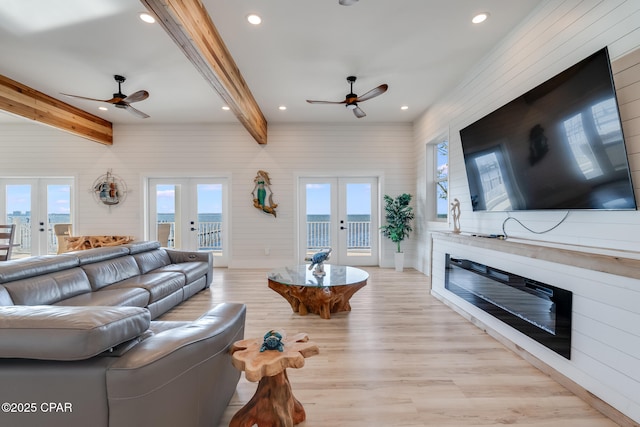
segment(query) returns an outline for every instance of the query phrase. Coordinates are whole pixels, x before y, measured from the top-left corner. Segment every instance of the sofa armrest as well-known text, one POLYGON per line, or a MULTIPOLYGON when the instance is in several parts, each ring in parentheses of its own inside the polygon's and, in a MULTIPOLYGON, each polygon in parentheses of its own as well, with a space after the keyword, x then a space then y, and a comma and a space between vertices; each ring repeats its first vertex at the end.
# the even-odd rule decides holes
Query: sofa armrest
POLYGON ((182 251, 166 249, 166 253, 167 253, 172 264, 178 264, 188 262, 207 262, 207 271, 206 288, 210 287, 213 281, 213 271, 214 261, 213 252, 209 251, 204 252, 186 251, 182 251))
MULTIPOLYGON (((226 342, 229 334, 236 335, 239 329, 243 329, 246 315, 246 308, 244 304, 234 303, 221 303, 198 319, 192 322, 175 322, 176 328, 167 328, 166 325, 173 322, 164 320, 165 330, 145 339, 132 350, 119 359, 117 363, 111 366, 111 370, 137 370, 156 363, 189 346, 207 340, 212 340, 217 344, 214 352, 208 355, 212 356, 224 350, 234 342, 226 342)), ((127 386, 125 393, 131 392, 131 388, 127 386)), ((138 385, 145 387, 148 385, 138 383, 138 385)))
POLYGON ((107 373, 107 385, 110 413, 110 425, 185 425, 194 426, 209 425, 221 416, 235 390, 240 374, 231 364, 230 347, 235 341, 243 339, 246 310, 244 304, 222 303, 192 323, 176 322, 176 327, 167 329, 167 322, 163 322, 163 330, 141 342, 111 365, 107 373))
POLYGON ((176 264, 186 262, 205 262, 210 263, 213 267, 213 253, 210 251, 203 252, 191 251, 181 251, 177 250, 165 249, 166 252, 169 256, 171 262, 176 264))

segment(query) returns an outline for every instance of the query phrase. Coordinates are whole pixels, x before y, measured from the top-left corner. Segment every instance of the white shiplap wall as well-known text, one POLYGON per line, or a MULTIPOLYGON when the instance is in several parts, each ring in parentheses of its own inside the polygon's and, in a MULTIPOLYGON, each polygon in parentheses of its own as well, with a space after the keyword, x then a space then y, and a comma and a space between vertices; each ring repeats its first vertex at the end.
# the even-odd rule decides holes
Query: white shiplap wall
MULTIPOLYGON (((457 197, 462 203, 461 227, 463 231, 496 234, 501 233, 505 213, 472 213, 459 136, 459 130, 572 65, 604 46, 608 46, 613 63, 640 47, 640 2, 632 0, 582 1, 546 1, 471 71, 466 79, 437 105, 430 109, 415 125, 416 149, 420 154, 416 165, 418 189, 425 181, 424 151, 426 143, 440 134, 446 128, 450 129, 450 198, 457 197)), ((587 212, 573 211, 562 225, 551 232, 539 235, 528 232, 512 221, 507 224, 507 235, 520 238, 604 248, 639 250, 640 216, 637 212, 587 212)), ((640 107, 635 87, 636 98, 633 90, 627 90, 629 97, 621 96, 619 101, 636 194, 640 196, 640 107)), ((556 224, 565 212, 519 212, 512 215, 534 230, 545 230, 556 224)), ((639 80, 637 68, 615 77, 619 90, 639 80)), ((420 208, 426 205, 425 201, 417 200, 418 222, 427 223, 427 216, 420 208)), ((418 237, 421 245, 428 245, 428 228, 418 237)), ((426 251, 422 246, 417 251, 426 251)))
MULTIPOLYGON (((0 127, 0 177, 73 176, 77 179, 75 219, 75 234, 124 234, 144 238, 144 179, 150 177, 225 177, 230 184, 231 224, 229 266, 234 267, 269 267, 295 262, 297 199, 296 183, 299 176, 376 176, 380 177, 380 193, 394 195, 412 191, 415 180, 415 170, 413 166, 413 133, 411 124, 357 124, 338 124, 270 125, 267 146, 257 145, 240 124, 210 125, 140 125, 114 126, 114 146, 104 146, 37 124, 7 124, 0 127), (95 179, 110 169, 127 183, 128 190, 126 202, 111 209, 96 203, 90 190, 95 179), (277 218, 264 214, 253 208, 250 194, 253 188, 253 179, 259 169, 268 171, 271 177, 274 202, 278 203, 277 218), (270 247, 270 256, 265 255, 264 247, 270 247)), ((381 266, 393 266, 393 245, 383 239, 381 266)), ((405 248, 410 254, 413 242, 409 241, 405 248)), ((407 265, 412 265, 412 259, 407 259, 407 265)))
MULTIPOLYGON (((495 249, 480 248, 471 244, 456 242, 436 234, 434 238, 432 288, 434 295, 451 303, 574 382, 584 389, 606 402, 640 424, 640 337, 638 326, 640 322, 640 292, 638 280, 515 254, 500 251, 500 241, 493 239, 495 249), (571 359, 567 360, 445 289, 445 254, 467 259, 520 275, 573 292, 571 359)), ((473 239, 488 240, 478 237, 467 237, 473 239)))
MULTIPOLYGON (((455 244, 436 238, 433 247, 432 265, 424 267, 423 272, 432 271, 433 292, 474 316, 640 424, 640 281, 632 279, 514 255, 510 253, 455 244), (541 346, 523 338, 491 317, 475 309, 444 289, 444 255, 449 252, 574 291, 572 359, 567 361, 541 346)), ((605 46, 609 46, 636 196, 640 196, 640 50, 640 2, 633 0, 545 1, 471 71, 461 84, 421 117, 414 127, 417 156, 416 177, 418 188, 425 182, 426 173, 424 168, 425 144, 440 134, 447 127, 450 131, 450 198, 457 197, 462 203, 461 227, 464 233, 501 233, 505 214, 474 213, 471 209, 459 135, 459 130, 605 46)), ((511 221, 506 228, 509 236, 536 244, 569 248, 581 251, 619 255, 640 259, 640 212, 571 212, 565 222, 553 231, 540 235, 532 234, 511 221)), ((545 230, 556 224, 565 212, 519 212, 513 215, 534 230, 545 230)), ((430 228, 424 209, 429 201, 417 200, 418 221, 426 225, 420 229, 418 253, 427 254, 430 250, 430 228)))

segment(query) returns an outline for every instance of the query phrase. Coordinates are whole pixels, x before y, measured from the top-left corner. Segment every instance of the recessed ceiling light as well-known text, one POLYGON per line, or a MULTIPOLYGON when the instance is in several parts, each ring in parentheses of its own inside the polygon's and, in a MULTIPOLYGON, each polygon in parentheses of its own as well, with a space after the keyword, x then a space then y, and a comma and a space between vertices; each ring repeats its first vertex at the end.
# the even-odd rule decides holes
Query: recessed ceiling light
POLYGON ((489 13, 488 13, 484 12, 486 13, 480 13, 473 17, 472 22, 475 24, 481 23, 485 21, 489 16, 489 13))
POLYGON ((101 107, 98 107, 98 109, 104 111, 108 111, 108 108, 103 106, 99 106, 101 107))
POLYGON ((155 19, 153 16, 146 12, 143 12, 139 14, 140 19, 147 23, 155 23, 155 19))
POLYGON ((408 106, 404 105, 405 106, 401 106, 400 109, 403 110, 408 110, 409 108, 408 106))
POLYGON ((259 25, 262 21, 261 17, 256 14, 251 14, 247 16, 247 21, 250 23, 254 25, 259 25))
POLYGON ((283 105, 282 105, 277 108, 282 111, 283 111, 287 109, 287 107, 283 105))
POLYGON ((230 109, 230 107, 225 105, 225 106, 220 107, 222 108, 222 110, 229 111, 230 109))

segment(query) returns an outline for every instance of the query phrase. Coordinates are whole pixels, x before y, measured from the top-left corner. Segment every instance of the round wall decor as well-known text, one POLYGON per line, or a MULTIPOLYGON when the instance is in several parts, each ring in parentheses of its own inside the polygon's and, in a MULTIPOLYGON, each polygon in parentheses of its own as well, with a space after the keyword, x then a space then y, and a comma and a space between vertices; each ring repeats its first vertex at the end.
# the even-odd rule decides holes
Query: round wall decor
POLYGON ((109 170, 107 173, 102 175, 95 180, 92 188, 93 194, 97 202, 110 206, 121 204, 126 199, 127 191, 126 183, 120 178, 109 170))

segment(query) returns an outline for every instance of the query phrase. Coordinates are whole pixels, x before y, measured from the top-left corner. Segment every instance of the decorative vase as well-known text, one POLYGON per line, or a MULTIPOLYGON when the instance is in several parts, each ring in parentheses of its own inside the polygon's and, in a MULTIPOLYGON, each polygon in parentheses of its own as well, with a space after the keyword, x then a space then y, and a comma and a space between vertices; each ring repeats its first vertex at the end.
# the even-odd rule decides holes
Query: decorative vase
POLYGON ((394 260, 395 262, 395 271, 399 272, 403 272, 404 262, 404 253, 402 252, 397 252, 396 251, 394 260))

